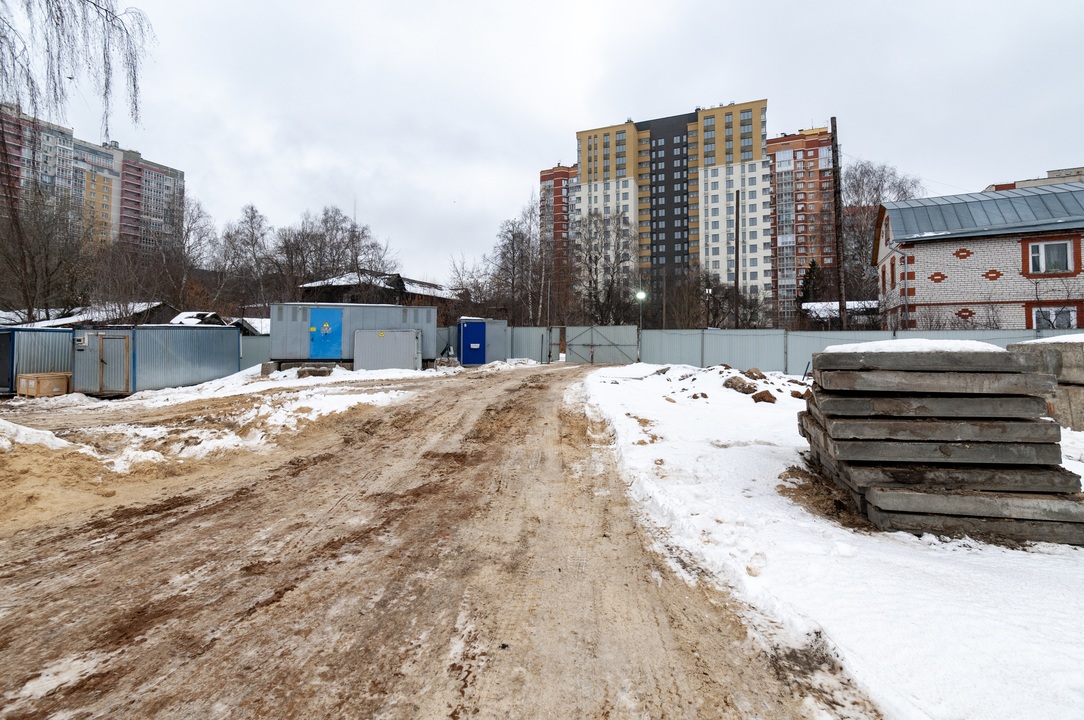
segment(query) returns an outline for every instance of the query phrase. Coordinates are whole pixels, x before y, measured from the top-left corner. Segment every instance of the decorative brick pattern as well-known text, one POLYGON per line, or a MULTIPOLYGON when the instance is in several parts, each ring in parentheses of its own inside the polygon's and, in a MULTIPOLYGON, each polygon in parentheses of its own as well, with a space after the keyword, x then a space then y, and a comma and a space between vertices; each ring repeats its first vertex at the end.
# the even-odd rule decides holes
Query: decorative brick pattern
MULTIPOLYGON (((1057 304, 1065 305, 1084 300, 1084 273, 1067 277, 1034 276, 1030 278, 1021 272, 1021 265, 1030 237, 977 238, 973 247, 962 247, 955 241, 925 241, 907 249, 899 248, 908 255, 905 261, 896 253, 881 255, 881 268, 889 269, 889 258, 895 258, 899 275, 907 275, 906 287, 887 290, 882 297, 888 316, 901 323, 905 315, 922 327, 949 327, 972 326, 978 328, 1024 329, 1030 325, 1026 303, 1057 304), (965 259, 973 271, 960 272, 960 261, 965 259)), ((1077 315, 1084 324, 1084 309, 1077 315)), ((1042 241, 1045 236, 1035 236, 1035 240, 1042 241)), ((1074 246, 1074 258, 1079 257, 1074 246)))

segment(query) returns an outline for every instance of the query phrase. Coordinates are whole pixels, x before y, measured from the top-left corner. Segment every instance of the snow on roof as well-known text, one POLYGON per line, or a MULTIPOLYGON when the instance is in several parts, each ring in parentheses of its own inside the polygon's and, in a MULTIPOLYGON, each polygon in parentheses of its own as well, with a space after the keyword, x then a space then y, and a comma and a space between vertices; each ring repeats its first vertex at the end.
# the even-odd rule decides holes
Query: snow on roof
POLYGON ((264 318, 244 317, 239 319, 247 323, 249 326, 259 334, 264 335, 270 334, 270 330, 271 322, 270 318, 264 318))
POLYGON ((227 323, 215 313, 208 311, 188 311, 180 313, 169 321, 169 324, 176 325, 199 325, 203 324, 218 325, 223 325, 227 323))
POLYGON ((400 275, 361 271, 363 272, 352 272, 331 278, 324 279, 302 284, 301 288, 333 287, 350 286, 366 284, 376 284, 389 289, 397 289, 397 283, 401 282, 404 290, 409 293, 452 300, 458 299, 458 294, 438 284, 404 277, 400 275))
POLYGON ((829 346, 824 349, 824 353, 869 353, 892 352, 1007 352, 1004 348, 984 342, 969 340, 934 340, 918 338, 887 340, 829 346))
POLYGON ((81 308, 76 312, 68 316, 21 324, 17 327, 36 328, 42 328, 59 327, 76 324, 91 324, 107 322, 145 312, 163 304, 160 302, 139 302, 127 304, 114 304, 81 308))

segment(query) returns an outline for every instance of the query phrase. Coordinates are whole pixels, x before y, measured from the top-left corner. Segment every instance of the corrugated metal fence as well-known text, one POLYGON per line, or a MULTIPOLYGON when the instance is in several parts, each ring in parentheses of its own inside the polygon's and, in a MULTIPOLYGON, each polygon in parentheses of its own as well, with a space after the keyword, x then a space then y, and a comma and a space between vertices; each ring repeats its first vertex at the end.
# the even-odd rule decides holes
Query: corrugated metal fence
POLYGON ((828 346, 907 338, 975 340, 1003 347, 1010 344, 1043 337, 1080 333, 1084 331, 977 330, 973 331, 840 331, 726 330, 703 330, 646 330, 642 332, 643 361, 655 364, 686 364, 701 367, 724 364, 743 369, 756 367, 764 371, 778 371, 796 375, 803 374, 814 353, 823 351, 828 346))
MULTIPOLYGON (((566 341, 566 361, 574 363, 629 364, 640 360, 654 364, 684 364, 700 367, 724 364, 743 369, 755 367, 765 371, 778 371, 796 375, 804 373, 814 354, 834 345, 907 338, 974 340, 1004 347, 1010 344, 1045 337, 1080 333, 1084 330, 1032 330, 851 331, 721 330, 643 330, 638 344, 636 326, 574 327, 563 328, 566 341)), ((530 358, 542 363, 558 360, 562 327, 548 328, 509 328, 508 358, 530 358)), ((445 342, 455 344, 454 329, 440 328, 438 332, 442 348, 445 342)))

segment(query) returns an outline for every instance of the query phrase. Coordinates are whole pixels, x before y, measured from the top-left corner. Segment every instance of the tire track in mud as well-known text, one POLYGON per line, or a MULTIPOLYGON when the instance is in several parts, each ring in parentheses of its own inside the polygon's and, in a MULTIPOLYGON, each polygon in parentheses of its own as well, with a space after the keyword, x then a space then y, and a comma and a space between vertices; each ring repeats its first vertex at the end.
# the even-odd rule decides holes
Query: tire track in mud
POLYGON ((809 693, 781 676, 802 658, 773 659, 752 645, 731 600, 703 584, 691 587, 669 570, 666 559, 644 550, 652 541, 637 524, 606 445, 610 432, 562 403, 564 389, 590 369, 553 367, 522 372, 462 375, 419 386, 410 401, 378 409, 363 407, 316 422, 270 460, 253 463, 242 453, 223 456, 215 484, 99 515, 72 529, 45 527, 13 538, 14 559, 0 567, 0 718, 76 717, 401 718, 430 717, 802 717, 801 696, 809 693))
MULTIPOLYGON (((341 496, 330 507, 299 527, 289 526, 297 536, 294 546, 312 536, 312 543, 303 545, 296 560, 291 551, 272 561, 257 559, 235 564, 238 577, 262 579, 267 587, 255 593, 257 597, 235 613, 234 626, 270 612, 299 589, 319 568, 309 567, 318 562, 335 563, 339 557, 369 546, 381 535, 396 532, 430 497, 440 493, 450 478, 485 460, 486 451, 482 446, 448 452, 428 451, 419 456, 414 474, 420 484, 397 491, 366 493, 364 487, 341 496), (379 509, 379 521, 337 536, 311 532, 321 522, 326 522, 349 494, 363 497, 366 504, 379 509)), ((259 512, 239 506, 247 499, 249 505, 264 503, 276 491, 264 486, 241 487, 220 500, 195 493, 176 495, 143 507, 122 507, 66 534, 64 539, 82 547, 73 550, 58 542, 59 533, 47 533, 37 541, 36 552, 21 562, 6 563, 2 570, 7 580, 22 579, 28 585, 38 585, 44 576, 55 574, 57 562, 64 562, 69 570, 100 558, 125 552, 125 546, 164 543, 178 551, 177 536, 185 535, 185 528, 232 513, 259 512)), ((78 636, 96 639, 93 644, 66 648, 69 655, 109 652, 153 633, 156 628, 196 612, 210 600, 205 596, 171 595, 158 601, 141 603, 111 613, 107 622, 82 621, 78 636)), ((403 438, 433 424, 431 409, 396 409, 380 420, 368 419, 342 433, 355 447, 368 448, 375 443, 401 443, 403 438)), ((313 457, 295 457, 267 479, 273 483, 289 482, 305 493, 322 478, 344 472, 342 468, 353 463, 324 452, 313 457)), ((81 706, 81 696, 101 694, 109 677, 117 683, 124 669, 115 665, 110 671, 87 676, 82 681, 57 688, 42 711, 47 713, 69 702, 81 706)), ((452 492, 450 509, 444 508, 437 517, 412 524, 428 528, 436 547, 445 544, 457 521, 471 512, 473 494, 452 492)), ((52 595, 36 592, 41 602, 47 604, 58 595, 91 589, 84 577, 76 573, 66 581, 54 579, 52 595)), ((12 649, 11 630, 0 617, 0 644, 12 649)), ((377 556, 377 562, 395 562, 401 554, 393 548, 385 558, 377 556)), ((477 437, 494 436, 501 428, 494 424, 477 437)), ((53 607, 52 613, 64 618, 74 609, 53 607)), ((204 653, 216 644, 216 640, 197 643, 204 653)), ((40 667, 64 659, 41 657, 40 667)), ((417 574, 417 558, 406 552, 415 567, 407 574, 417 574)), ((120 587, 107 588, 107 595, 117 595, 120 587)), ((14 692, 17 688, 3 687, 0 691, 14 692)))

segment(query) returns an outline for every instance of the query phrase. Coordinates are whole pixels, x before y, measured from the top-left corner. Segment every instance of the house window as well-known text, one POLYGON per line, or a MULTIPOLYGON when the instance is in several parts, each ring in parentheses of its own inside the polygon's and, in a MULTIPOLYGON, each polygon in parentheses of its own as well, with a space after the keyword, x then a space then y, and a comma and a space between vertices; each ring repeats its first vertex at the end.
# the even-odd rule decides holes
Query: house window
POLYGON ((1034 307, 1033 312, 1033 329, 1077 329, 1076 307, 1034 307))
POLYGON ((1026 277, 1051 276, 1070 276, 1079 274, 1080 240, 1080 238, 1065 238, 1037 241, 1023 240, 1021 244, 1023 257, 1023 273, 1026 277))
POLYGON ((1068 241, 1036 243, 1030 244, 1030 273, 1045 273, 1070 272, 1070 250, 1068 241))

